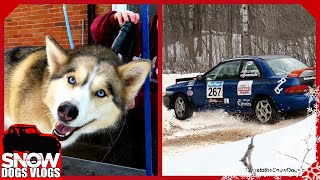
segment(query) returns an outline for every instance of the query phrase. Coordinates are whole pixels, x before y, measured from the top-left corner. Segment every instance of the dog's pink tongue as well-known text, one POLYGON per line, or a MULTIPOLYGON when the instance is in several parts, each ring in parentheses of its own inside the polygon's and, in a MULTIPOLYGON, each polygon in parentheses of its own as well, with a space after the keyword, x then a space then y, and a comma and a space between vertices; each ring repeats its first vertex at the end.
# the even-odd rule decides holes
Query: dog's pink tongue
POLYGON ((57 132, 64 135, 67 134, 68 132, 72 132, 75 128, 76 127, 71 127, 67 126, 60 122, 57 122, 56 126, 55 127, 56 131, 59 131, 57 132))

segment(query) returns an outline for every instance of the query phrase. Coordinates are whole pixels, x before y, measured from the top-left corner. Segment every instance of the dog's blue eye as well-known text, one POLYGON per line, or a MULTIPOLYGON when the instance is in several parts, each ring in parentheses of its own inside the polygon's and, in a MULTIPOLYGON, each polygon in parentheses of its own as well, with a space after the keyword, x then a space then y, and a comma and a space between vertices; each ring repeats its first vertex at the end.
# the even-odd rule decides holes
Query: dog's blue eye
POLYGON ((96 92, 96 96, 97 96, 101 98, 105 97, 106 95, 105 91, 101 89, 96 92))
POLYGON ((75 77, 72 76, 68 78, 68 82, 71 84, 75 84, 76 82, 76 81, 75 77))

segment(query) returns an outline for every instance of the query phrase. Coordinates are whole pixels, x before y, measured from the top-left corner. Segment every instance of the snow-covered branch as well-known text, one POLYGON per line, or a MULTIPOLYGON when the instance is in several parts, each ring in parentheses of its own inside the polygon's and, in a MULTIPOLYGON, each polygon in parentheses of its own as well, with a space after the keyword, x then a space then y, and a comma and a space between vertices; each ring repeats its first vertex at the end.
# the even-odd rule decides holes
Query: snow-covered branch
POLYGON ((241 161, 251 174, 255 176, 256 175, 254 171, 253 170, 253 169, 251 161, 251 155, 254 147, 253 143, 254 135, 251 139, 251 143, 248 146, 248 148, 246 152, 242 158, 241 157, 241 161))

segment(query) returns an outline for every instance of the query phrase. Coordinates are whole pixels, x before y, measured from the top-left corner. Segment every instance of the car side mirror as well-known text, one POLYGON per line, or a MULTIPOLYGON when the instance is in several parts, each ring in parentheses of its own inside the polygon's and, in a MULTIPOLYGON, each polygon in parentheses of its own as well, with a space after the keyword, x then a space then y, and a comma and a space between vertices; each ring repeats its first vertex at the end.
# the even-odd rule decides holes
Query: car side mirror
POLYGON ((196 80, 201 81, 203 80, 203 76, 201 75, 197 75, 196 78, 196 80))

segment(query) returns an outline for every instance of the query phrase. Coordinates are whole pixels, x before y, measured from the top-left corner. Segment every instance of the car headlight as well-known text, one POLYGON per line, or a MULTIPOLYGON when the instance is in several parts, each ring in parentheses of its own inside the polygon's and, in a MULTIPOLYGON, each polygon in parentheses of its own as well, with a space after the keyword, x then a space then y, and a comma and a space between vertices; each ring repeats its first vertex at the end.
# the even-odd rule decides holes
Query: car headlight
POLYGON ((175 92, 172 91, 166 91, 166 95, 171 95, 175 92))

